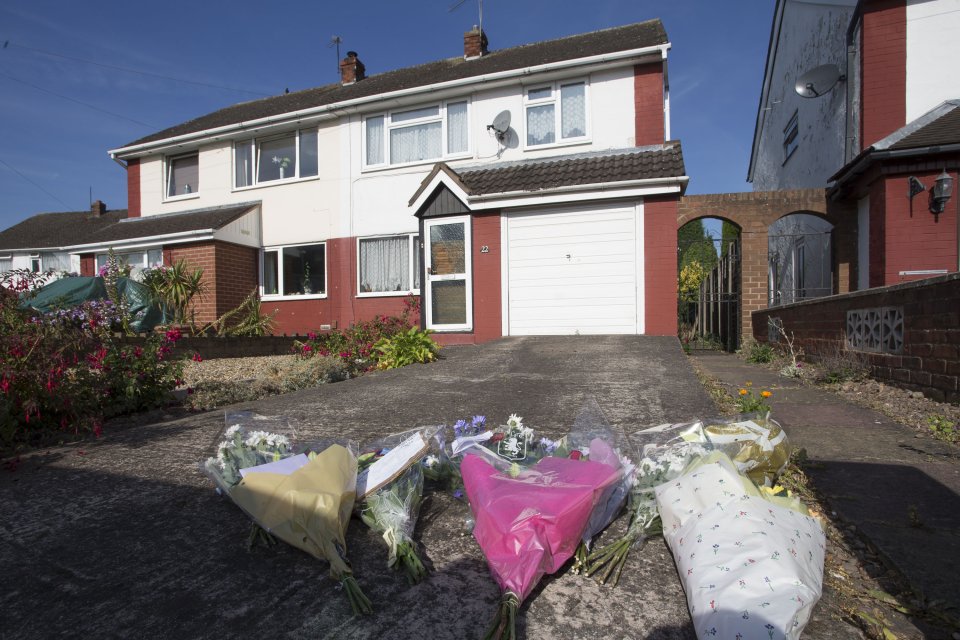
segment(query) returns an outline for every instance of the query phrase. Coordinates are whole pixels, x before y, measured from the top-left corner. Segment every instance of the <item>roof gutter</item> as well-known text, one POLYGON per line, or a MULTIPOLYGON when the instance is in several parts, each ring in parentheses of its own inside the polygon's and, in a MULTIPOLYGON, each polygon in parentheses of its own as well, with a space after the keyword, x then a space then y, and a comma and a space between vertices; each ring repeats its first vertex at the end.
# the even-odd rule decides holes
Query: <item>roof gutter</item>
POLYGON ((930 154, 960 152, 960 143, 953 143, 944 145, 934 145, 909 149, 887 150, 875 150, 865 154, 861 159, 837 178, 834 185, 829 188, 829 192, 833 195, 841 188, 856 177, 864 173, 868 167, 877 161, 925 155, 930 154))
POLYGON ((544 64, 474 76, 343 101, 214 128, 150 142, 114 149, 108 152, 113 159, 123 156, 133 156, 158 149, 214 136, 239 132, 246 129, 314 117, 318 119, 338 117, 341 112, 357 108, 366 104, 478 84, 484 84, 562 69, 613 62, 628 63, 633 59, 657 54, 664 60, 672 44, 658 45, 544 64))
POLYGON ((73 250, 94 249, 102 247, 110 247, 144 245, 155 244, 159 241, 175 241, 179 239, 187 239, 191 240, 212 238, 216 232, 216 229, 210 228, 209 229, 197 230, 150 236, 142 236, 120 240, 109 240, 93 243, 77 245, 62 248, 65 250, 73 250))

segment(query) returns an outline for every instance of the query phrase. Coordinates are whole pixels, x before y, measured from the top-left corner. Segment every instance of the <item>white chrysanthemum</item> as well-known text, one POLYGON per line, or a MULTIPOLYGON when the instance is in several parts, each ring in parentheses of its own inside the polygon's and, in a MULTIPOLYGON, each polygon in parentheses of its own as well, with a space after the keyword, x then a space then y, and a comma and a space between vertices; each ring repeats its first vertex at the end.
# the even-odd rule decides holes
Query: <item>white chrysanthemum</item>
POLYGON ((529 445, 532 441, 534 437, 534 431, 532 428, 520 426, 519 430, 521 435, 527 443, 529 445))
POLYGON ((522 417, 515 414, 511 414, 507 421, 507 426, 511 428, 522 428, 522 417))
POLYGON ((439 463, 438 456, 430 455, 425 458, 423 463, 426 468, 431 469, 435 468, 439 463))
POLYGON ((275 434, 274 439, 275 445, 279 447, 285 447, 289 445, 289 441, 288 437, 279 434, 275 434))
POLYGON ((238 423, 226 429, 225 436, 229 438, 235 435, 239 431, 241 427, 238 423))
POLYGON ((246 446, 255 447, 268 438, 270 434, 264 431, 253 431, 250 435, 245 442, 246 446))

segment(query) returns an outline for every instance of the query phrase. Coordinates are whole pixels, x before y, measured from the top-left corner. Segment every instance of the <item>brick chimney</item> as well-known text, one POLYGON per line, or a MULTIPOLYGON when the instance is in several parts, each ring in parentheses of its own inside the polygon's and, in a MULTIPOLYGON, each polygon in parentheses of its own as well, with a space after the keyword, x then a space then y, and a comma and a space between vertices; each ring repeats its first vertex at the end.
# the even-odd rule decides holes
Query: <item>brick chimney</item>
POLYGON ((99 200, 96 200, 91 205, 91 212, 94 217, 99 217, 105 214, 107 210, 106 204, 99 200))
POLYGON ((340 62, 341 79, 342 85, 350 85, 365 78, 365 68, 363 64, 359 59, 356 52, 352 51, 347 51, 347 57, 340 62))
POLYGON ((469 31, 464 33, 464 58, 468 60, 478 58, 488 53, 488 42, 486 34, 476 25, 469 31))

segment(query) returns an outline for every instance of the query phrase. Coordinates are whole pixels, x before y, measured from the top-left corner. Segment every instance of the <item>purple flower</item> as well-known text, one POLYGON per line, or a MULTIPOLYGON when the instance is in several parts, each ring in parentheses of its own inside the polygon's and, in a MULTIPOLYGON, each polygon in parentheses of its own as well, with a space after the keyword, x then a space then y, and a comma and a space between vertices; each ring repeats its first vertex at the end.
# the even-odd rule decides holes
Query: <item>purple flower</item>
POLYGON ((471 426, 475 428, 478 431, 485 426, 486 419, 485 416, 479 415, 475 415, 472 419, 471 426))
POLYGON ((460 437, 464 435, 467 427, 467 424, 465 420, 461 419, 456 422, 453 427, 454 433, 456 437, 460 437))
POLYGON ((456 489, 453 493, 453 497, 458 499, 462 499, 464 494, 463 490, 461 489, 456 489))

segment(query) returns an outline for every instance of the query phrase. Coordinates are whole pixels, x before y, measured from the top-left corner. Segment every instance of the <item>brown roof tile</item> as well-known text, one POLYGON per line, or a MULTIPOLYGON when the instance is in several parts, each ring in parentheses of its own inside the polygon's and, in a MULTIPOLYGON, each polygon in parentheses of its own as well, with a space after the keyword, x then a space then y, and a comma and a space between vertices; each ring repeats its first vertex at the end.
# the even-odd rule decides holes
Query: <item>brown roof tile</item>
POLYGON ((955 107, 950 111, 906 136, 894 144, 889 148, 895 150, 944 145, 960 143, 960 107, 955 107))
POLYGON ((616 151, 595 152, 551 158, 513 162, 479 168, 463 168, 456 171, 471 196, 495 193, 530 192, 560 187, 649 179, 678 177, 685 175, 685 170, 680 143, 671 143, 660 147, 650 147, 616 151))
POLYGON ((478 59, 465 60, 460 56, 374 75, 350 85, 333 84, 230 106, 139 139, 124 146, 130 146, 152 142, 187 134, 343 101, 373 96, 384 93, 515 69, 668 43, 666 33, 660 20, 654 20, 494 51, 478 59))

